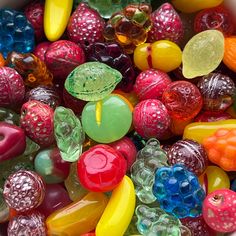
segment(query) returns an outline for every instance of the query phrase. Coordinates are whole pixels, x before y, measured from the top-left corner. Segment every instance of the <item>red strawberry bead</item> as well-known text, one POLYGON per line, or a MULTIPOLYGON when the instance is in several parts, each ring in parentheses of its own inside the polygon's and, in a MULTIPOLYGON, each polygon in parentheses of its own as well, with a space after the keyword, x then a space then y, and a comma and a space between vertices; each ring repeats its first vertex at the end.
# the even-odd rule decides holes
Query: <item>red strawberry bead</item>
POLYGON ((33 2, 27 5, 24 12, 28 20, 32 25, 34 29, 35 35, 35 39, 38 41, 40 41, 45 37, 43 24, 44 12, 44 4, 41 2, 37 1, 33 1, 33 2))
POLYGON ((103 41, 103 32, 105 24, 105 22, 102 18, 97 11, 91 8, 85 3, 80 3, 72 15, 69 21, 67 29, 68 36, 70 40, 76 43, 80 43, 81 45, 85 45, 99 41, 103 41))
POLYGON ((23 104, 21 111, 20 125, 25 131, 26 135, 41 146, 44 147, 50 146, 54 141, 54 131, 53 118, 54 112, 52 108, 48 105, 38 101, 32 100, 23 104))
POLYGON ((137 78, 134 86, 134 90, 140 100, 153 99, 157 99, 161 100, 163 92, 164 92, 167 87, 171 82, 171 80, 167 73, 164 72, 160 70, 150 69, 140 73, 137 78))
POLYGON ((210 227, 216 231, 221 232, 231 232, 236 231, 236 192, 233 191, 228 189, 219 189, 221 190, 216 190, 209 194, 208 194, 203 203, 203 216, 205 221, 210 227))
POLYGON ((168 3, 165 3, 162 5, 156 10, 151 14, 152 27, 148 34, 149 36, 148 41, 150 42, 154 42, 158 40, 164 39, 179 43, 178 42, 183 38, 183 27, 181 19, 178 14, 172 6, 172 5, 168 3))
POLYGON ((16 108, 21 105, 23 101, 25 93, 25 88, 23 80, 20 74, 15 70, 11 68, 7 67, 0 67, 0 107, 12 108, 16 108))

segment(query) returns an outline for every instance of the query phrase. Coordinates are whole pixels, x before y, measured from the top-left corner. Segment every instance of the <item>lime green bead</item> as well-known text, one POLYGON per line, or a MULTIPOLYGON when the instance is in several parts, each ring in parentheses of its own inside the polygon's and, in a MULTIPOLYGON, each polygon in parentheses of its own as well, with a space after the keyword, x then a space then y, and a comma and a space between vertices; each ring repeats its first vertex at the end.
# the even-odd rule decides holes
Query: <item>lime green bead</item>
POLYGON ((121 138, 129 131, 132 121, 132 113, 130 108, 126 101, 122 99, 119 95, 112 94, 108 96, 104 99, 97 102, 91 102, 87 103, 83 110, 82 115, 82 125, 85 132, 88 136, 97 142, 102 143, 109 143, 117 140, 121 138))

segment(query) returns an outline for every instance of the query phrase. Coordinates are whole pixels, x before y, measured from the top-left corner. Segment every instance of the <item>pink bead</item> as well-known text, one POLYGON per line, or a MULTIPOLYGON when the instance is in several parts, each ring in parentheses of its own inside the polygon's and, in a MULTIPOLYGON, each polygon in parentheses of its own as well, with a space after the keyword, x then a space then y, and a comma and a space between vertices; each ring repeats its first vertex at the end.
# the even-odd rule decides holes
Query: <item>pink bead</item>
POLYGON ((21 170, 16 172, 9 176, 5 182, 3 193, 6 202, 9 206, 9 207, 14 209, 19 212, 25 212, 33 209, 39 206, 42 202, 44 198, 45 192, 45 187, 43 182, 40 176, 36 173, 32 171, 21 170))
POLYGON ((138 103, 134 109, 133 114, 133 122, 135 130, 144 138, 151 138, 153 137, 158 139, 162 139, 168 131, 168 129, 170 125, 170 118, 167 110, 165 106, 159 100, 153 99, 148 99, 138 103))
POLYGON ((117 151, 121 153, 124 158, 126 159, 127 163, 127 171, 131 170, 130 169, 130 168, 136 159, 137 150, 134 144, 131 140, 131 139, 127 137, 123 137, 123 138, 117 141, 113 142, 109 144, 108 145, 112 147, 117 151))
POLYGON ((201 94, 198 88, 193 84, 187 81, 176 81, 171 83, 163 94, 162 99, 163 104, 165 105, 168 111, 168 112, 172 118, 180 120, 189 120, 195 117, 199 112, 201 110, 203 101, 202 100, 201 94))
POLYGON ((236 230, 236 194, 234 191, 227 189, 220 189, 208 194, 203 203, 203 215, 204 219, 209 226, 216 231, 221 232, 231 232, 236 230))
POLYGON ((161 70, 150 69, 140 73, 137 78, 134 86, 134 90, 140 100, 151 99, 156 99, 161 100, 163 92, 164 92, 167 87, 171 82, 171 80, 167 73, 161 71, 161 70))
POLYGON ((46 236, 46 229, 45 222, 45 218, 41 213, 37 212, 33 212, 26 215, 18 215, 11 220, 10 221, 8 227, 8 236, 46 236))

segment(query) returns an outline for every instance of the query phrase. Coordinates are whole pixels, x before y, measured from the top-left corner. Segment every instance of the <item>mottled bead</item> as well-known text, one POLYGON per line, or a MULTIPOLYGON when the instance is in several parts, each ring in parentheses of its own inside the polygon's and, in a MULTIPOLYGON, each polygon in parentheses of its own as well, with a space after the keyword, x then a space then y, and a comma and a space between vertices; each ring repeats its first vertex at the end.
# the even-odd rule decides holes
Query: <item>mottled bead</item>
POLYGON ((106 64, 116 69, 121 73, 123 77, 121 81, 116 87, 126 92, 130 92, 132 90, 134 82, 135 82, 135 73, 131 59, 128 55, 126 55, 120 46, 116 43, 102 43, 99 42, 91 44, 86 48, 86 53, 87 61, 98 61, 106 64))
POLYGON ((9 206, 9 207, 14 209, 19 212, 25 212, 33 209, 39 206, 42 202, 44 198, 45 192, 45 187, 43 182, 40 176, 36 173, 32 171, 21 170, 14 173, 8 177, 5 183, 3 193, 5 200, 9 206))
POLYGON ((174 166, 168 167, 162 167, 157 170, 155 174, 155 181, 153 187, 153 193, 157 199, 160 204, 160 207, 168 213, 172 214, 178 218, 184 218, 189 216, 194 217, 199 216, 202 211, 202 203, 205 197, 205 193, 199 182, 197 177, 193 173, 189 171, 181 164, 175 164, 174 166))
POLYGON ((18 215, 11 219, 8 226, 8 231, 7 229, 8 236, 18 236, 22 235, 27 236, 45 236, 47 235, 46 232, 45 217, 40 213, 35 211, 25 215, 18 215))
POLYGON ((198 176, 202 174, 206 168, 208 164, 208 161, 207 154, 203 146, 197 142, 192 140, 180 140, 173 144, 167 154, 169 164, 172 165, 179 163, 181 163, 185 165, 188 170, 192 172, 196 175, 198 176))
POLYGON ((147 99, 137 104, 133 112, 133 124, 135 129, 142 137, 147 138, 151 138, 153 137, 159 139, 165 138, 164 137, 170 125, 170 118, 167 110, 163 103, 158 100, 154 99, 147 99))
POLYGON ((75 68, 81 64, 85 63, 85 55, 83 50, 81 46, 77 45, 77 44, 67 40, 60 40, 55 42, 54 42, 48 47, 46 52, 45 55, 45 62, 47 66, 47 67, 51 72, 53 75, 55 79, 60 79, 64 81, 70 72, 75 68))
POLYGON ((203 101, 203 109, 211 111, 223 111, 227 109, 233 102, 233 97, 235 90, 235 85, 232 79, 226 75, 225 75, 218 73, 209 73, 211 74, 205 76, 200 79, 197 85, 202 95, 203 101))
POLYGON ((162 101, 171 117, 180 120, 189 120, 193 118, 198 114, 202 107, 202 99, 201 94, 197 87, 193 84, 187 81, 175 81, 170 84, 164 92, 162 97, 162 101))
POLYGON ((143 148, 137 153, 137 157, 131 168, 131 177, 136 187, 136 194, 140 201, 146 204, 153 203, 156 199, 154 195, 153 194, 152 189, 154 181, 154 177, 155 171, 159 168, 163 166, 167 166, 167 157, 165 152, 160 148, 160 144, 158 140, 154 139, 149 139, 146 144, 144 148, 143 148))
POLYGON ((61 101, 59 94, 55 88, 51 86, 46 86, 40 85, 42 86, 39 86, 30 90, 30 91, 26 93, 25 97, 25 101, 34 100, 35 100, 39 101, 48 105, 52 108, 54 109, 58 106, 60 105, 61 101))
POLYGON ((229 36, 233 34, 234 30, 234 26, 231 14, 230 13, 227 9, 222 6, 211 8, 200 11, 195 17, 194 24, 194 29, 197 33, 205 30, 214 29, 221 31, 225 36, 229 36))
POLYGON ((1 40, 0 47, 0 51, 4 56, 6 59, 7 54, 12 51, 15 51, 23 53, 30 52, 33 50, 34 46, 34 31, 32 26, 27 20, 27 19, 23 13, 11 9, 0 9, 0 42, 1 40))
POLYGON ((167 87, 171 82, 171 80, 167 73, 164 72, 160 70, 150 69, 140 73, 136 79, 134 87, 134 90, 140 100, 152 99, 156 99, 161 100, 163 93, 167 87))

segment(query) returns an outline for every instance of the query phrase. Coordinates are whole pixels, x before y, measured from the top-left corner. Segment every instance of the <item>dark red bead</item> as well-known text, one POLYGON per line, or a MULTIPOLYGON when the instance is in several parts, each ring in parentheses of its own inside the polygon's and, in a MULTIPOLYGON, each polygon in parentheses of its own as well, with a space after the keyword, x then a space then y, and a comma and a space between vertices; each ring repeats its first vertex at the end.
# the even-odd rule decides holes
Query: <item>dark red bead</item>
POLYGON ((48 41, 40 43, 35 47, 33 54, 38 57, 41 61, 45 62, 45 54, 48 48, 51 44, 51 42, 46 42, 48 41))
POLYGON ((210 122, 223 120, 232 119, 232 117, 229 113, 223 112, 215 112, 205 111, 201 113, 196 117, 195 117, 194 121, 197 122, 210 122))

